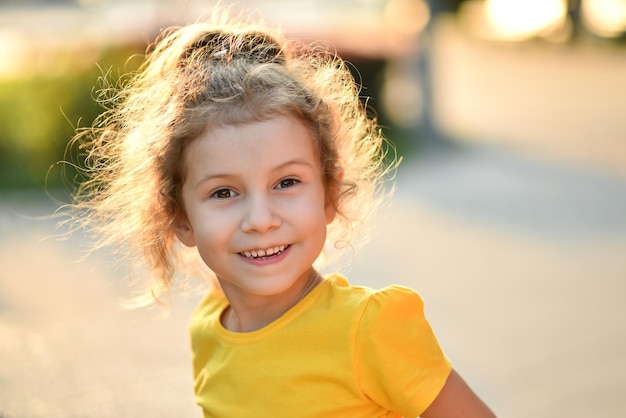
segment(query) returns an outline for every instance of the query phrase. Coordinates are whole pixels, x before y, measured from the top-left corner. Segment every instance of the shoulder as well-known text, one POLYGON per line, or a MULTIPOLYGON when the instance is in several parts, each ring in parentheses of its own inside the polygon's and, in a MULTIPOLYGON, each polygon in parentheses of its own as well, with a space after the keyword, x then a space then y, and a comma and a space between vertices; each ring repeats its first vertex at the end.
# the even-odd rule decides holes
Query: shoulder
POLYGON ((328 290, 322 298, 326 298, 326 304, 334 313, 336 318, 342 317, 341 313, 350 318, 356 326, 357 339, 361 336, 368 338, 374 333, 390 333, 391 337, 403 335, 405 327, 408 333, 421 332, 430 332, 430 328, 425 318, 423 301, 420 295, 414 290, 403 286, 395 285, 376 290, 368 287, 352 285, 341 275, 335 274, 326 277, 329 283, 328 290))
POLYGON ((416 338, 432 334, 430 326, 426 319, 424 311, 424 303, 419 293, 412 289, 397 285, 393 285, 377 290, 371 290, 364 304, 359 329, 360 335, 379 336, 385 341, 389 342, 396 338, 405 340, 412 335, 416 338))
POLYGON ((327 276, 326 279, 330 284, 330 292, 335 295, 342 295, 355 301, 360 301, 367 304, 371 303, 376 306, 399 303, 417 303, 421 306, 422 300, 419 294, 414 290, 410 288, 398 285, 392 285, 379 289, 373 289, 369 287, 350 284, 348 280, 343 276, 336 273, 327 276))
POLYGON ((423 315, 424 307, 423 301, 420 295, 415 290, 405 287, 397 285, 392 285, 372 292, 368 300, 368 311, 394 316, 419 315, 423 315))
POLYGON ((377 290, 362 286, 351 285, 346 278, 338 274, 334 274, 327 277, 327 279, 330 283, 330 296, 336 299, 343 300, 358 306, 363 309, 363 314, 375 318, 382 314, 391 317, 405 317, 408 315, 423 315, 424 307, 423 301, 420 295, 414 290, 403 286, 395 285, 388 286, 377 290))
POLYGON ((228 303, 222 292, 217 288, 212 288, 209 292, 200 302, 193 311, 189 321, 189 326, 192 336, 198 333, 202 333, 208 328, 213 327, 216 321, 219 321, 219 318, 228 303))

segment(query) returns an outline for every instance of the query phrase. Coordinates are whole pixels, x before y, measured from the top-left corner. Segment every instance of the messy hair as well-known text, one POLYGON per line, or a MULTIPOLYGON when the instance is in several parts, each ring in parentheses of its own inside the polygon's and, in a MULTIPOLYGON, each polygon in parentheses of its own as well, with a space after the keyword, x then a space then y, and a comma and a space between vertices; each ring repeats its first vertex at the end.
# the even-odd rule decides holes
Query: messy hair
POLYGON ((77 132, 73 140, 83 150, 86 179, 75 189, 71 225, 96 233, 95 248, 115 248, 135 266, 142 266, 145 276, 151 278, 146 300, 156 299, 169 288, 176 276, 197 276, 207 272, 195 251, 191 252, 177 240, 173 228, 175 218, 184 214, 181 191, 185 176, 184 155, 190 143, 207 131, 222 125, 233 125, 268 119, 276 115, 295 117, 311 130, 321 165, 326 195, 337 210, 337 215, 329 227, 327 245, 331 252, 339 247, 354 248, 353 236, 378 203, 384 180, 393 165, 388 158, 384 138, 359 96, 359 89, 346 63, 333 52, 318 45, 308 45, 286 40, 281 33, 257 24, 223 18, 165 30, 148 49, 145 60, 138 71, 114 88, 109 83, 99 93, 107 109, 90 128, 77 132))

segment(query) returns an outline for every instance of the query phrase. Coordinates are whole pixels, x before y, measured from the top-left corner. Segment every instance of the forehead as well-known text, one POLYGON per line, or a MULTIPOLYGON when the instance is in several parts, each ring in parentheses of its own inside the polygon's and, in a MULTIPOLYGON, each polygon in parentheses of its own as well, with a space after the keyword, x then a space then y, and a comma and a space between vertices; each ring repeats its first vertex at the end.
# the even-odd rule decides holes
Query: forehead
POLYGON ((314 136, 306 124, 298 119, 290 116, 277 115, 265 120, 229 125, 222 125, 208 130, 189 145, 185 158, 187 174, 191 176, 219 169, 232 171, 236 168, 243 168, 254 167, 258 169, 265 169, 292 160, 304 160, 320 170, 320 163, 314 136))

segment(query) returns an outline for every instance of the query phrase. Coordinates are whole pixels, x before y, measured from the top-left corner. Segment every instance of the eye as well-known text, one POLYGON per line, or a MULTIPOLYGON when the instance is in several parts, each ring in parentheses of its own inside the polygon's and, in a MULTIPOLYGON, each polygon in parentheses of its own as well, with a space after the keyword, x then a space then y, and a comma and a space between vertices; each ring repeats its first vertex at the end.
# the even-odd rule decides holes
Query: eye
POLYGON ((291 178, 287 178, 282 180, 277 184, 276 188, 280 189, 284 189, 292 187, 299 183, 299 181, 295 179, 291 178))
POLYGON ((236 194, 233 190, 226 188, 222 188, 213 192, 211 195, 212 198, 221 199, 228 199, 233 197, 237 195, 236 194))

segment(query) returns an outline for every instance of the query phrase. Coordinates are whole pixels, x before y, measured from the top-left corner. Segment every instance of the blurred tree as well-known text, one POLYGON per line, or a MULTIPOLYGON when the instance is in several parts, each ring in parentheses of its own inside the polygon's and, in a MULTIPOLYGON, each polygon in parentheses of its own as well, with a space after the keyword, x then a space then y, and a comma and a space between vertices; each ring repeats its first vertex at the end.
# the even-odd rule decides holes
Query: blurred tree
MULTIPOLYGON (((93 98, 98 79, 103 72, 111 68, 114 75, 119 68, 125 71, 134 71, 133 64, 137 64, 139 59, 126 64, 129 56, 138 53, 139 48, 130 46, 121 48, 102 51, 101 58, 87 71, 50 76, 41 74, 21 79, 0 80, 0 189, 58 187, 62 186, 64 171, 69 167, 55 164, 64 159, 66 147, 76 128, 89 126, 103 109, 96 104, 93 98)), ((70 161, 77 162, 76 156, 68 155, 70 161)), ((67 175, 72 178, 71 170, 67 170, 67 175)))

